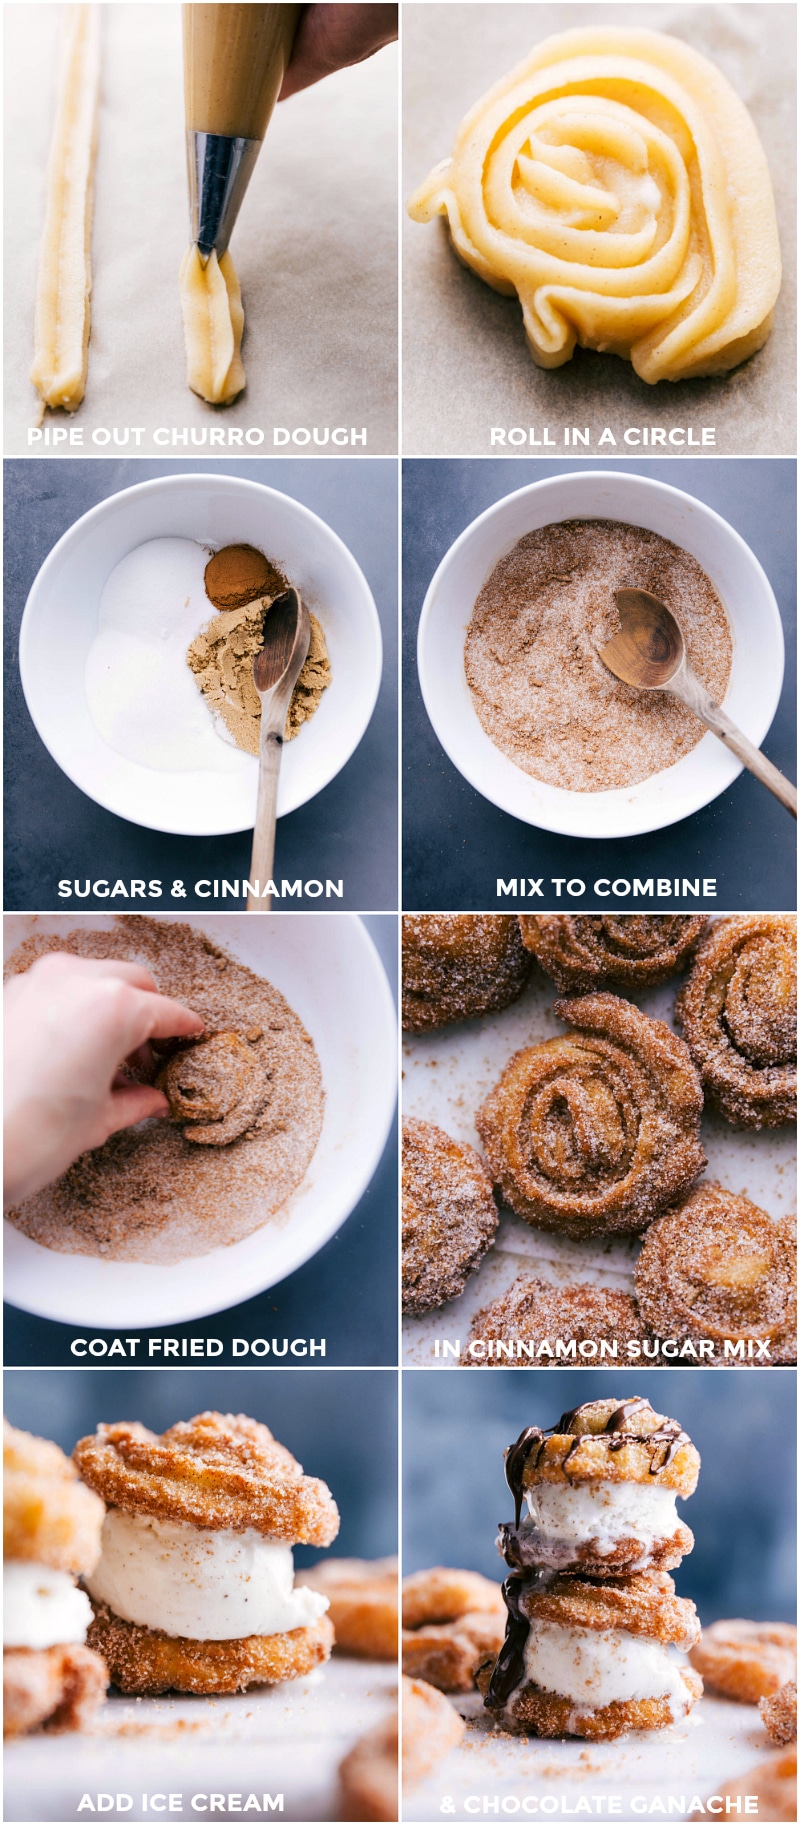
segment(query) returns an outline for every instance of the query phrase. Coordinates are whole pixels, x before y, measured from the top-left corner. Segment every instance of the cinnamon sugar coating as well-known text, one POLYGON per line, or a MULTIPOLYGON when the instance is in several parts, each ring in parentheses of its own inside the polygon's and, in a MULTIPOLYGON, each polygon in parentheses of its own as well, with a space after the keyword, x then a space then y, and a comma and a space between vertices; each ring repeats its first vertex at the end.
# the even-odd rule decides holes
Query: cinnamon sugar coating
POLYGON ((3 1656, 3 1732, 5 1738, 16 1737, 42 1728, 52 1734, 88 1729, 104 1700, 108 1683, 108 1668, 100 1655, 82 1644, 67 1644, 41 1649, 5 1649, 3 1656))
POLYGON ((687 963, 709 922, 705 915, 608 914, 596 915, 536 914, 519 916, 522 941, 563 993, 584 993, 611 984, 629 991, 660 985, 687 963))
POLYGON ((697 951, 691 973, 678 998, 675 1012, 709 1097, 733 1126, 748 1128, 775 1127, 796 1119, 796 1031, 797 1009, 796 918, 791 914, 731 915, 714 923, 697 951))
POLYGON ((301 1466, 287 1449, 276 1442, 267 1427, 246 1417, 205 1411, 157 1436, 136 1421, 100 1425, 94 1435, 79 1440, 73 1457, 84 1479, 109 1505, 214 1529, 255 1530, 281 1541, 328 1546, 339 1530, 338 1509, 325 1482, 303 1474, 301 1466))
POLYGON ((751 1704, 777 1693, 788 1681, 796 1678, 797 1650, 797 1630, 789 1624, 732 1619, 717 1621, 704 1630, 698 1643, 691 1649, 690 1658, 706 1685, 732 1699, 751 1704))
MULTIPOLYGON (((724 1809, 723 1816, 736 1816, 748 1797, 756 1799, 757 1809, 756 1818, 795 1825, 798 1817, 797 1796, 797 1748, 770 1757, 735 1780, 723 1784, 716 1789, 714 1798, 722 1801, 724 1809)), ((695 1811, 690 1816, 691 1820, 709 1818, 705 1806, 702 1811, 695 1811)))
MULTIPOLYGON (((4 1490, 3 1495, 4 1557, 9 1560, 32 1561, 74 1574, 91 1572, 100 1556, 101 1532, 105 1510, 102 1500, 80 1482, 74 1465, 56 1444, 13 1428, 4 1419, 4 1490)), ((48 1678, 57 1676, 51 1668, 48 1678)))
POLYGON ((454 1141, 436 1125, 413 1118, 404 1119, 402 1135, 402 1268, 403 1312, 416 1315, 439 1306, 463 1292, 469 1276, 493 1242, 499 1218, 488 1176, 478 1154, 470 1146, 454 1141))
MULTIPOLYGON (((673 1706, 669 1696, 612 1702, 604 1706, 590 1707, 576 1700, 547 1692, 527 1682, 520 1687, 502 1713, 502 1728, 514 1734, 547 1738, 574 1736, 587 1739, 613 1739, 631 1731, 664 1728, 674 1722, 673 1706)), ((679 1672, 687 1691, 687 1712, 702 1695, 702 1682, 691 1669, 682 1667, 679 1672)), ((479 1690, 486 1696, 491 1676, 491 1666, 479 1670, 477 1681, 479 1690)))
POLYGON ((553 1229, 579 1239, 612 1232, 641 1230, 696 1179, 706 1162, 699 1137, 702 1096, 700 1081, 686 1045, 661 1022, 651 1019, 629 1003, 604 991, 555 1003, 553 1011, 575 1031, 516 1052, 475 1118, 490 1172, 509 1205, 532 1226, 553 1229))
POLYGON ((666 1571, 654 1569, 599 1581, 591 1581, 573 1574, 554 1574, 543 1580, 540 1586, 526 1585, 519 1605, 529 1620, 554 1623, 560 1626, 602 1631, 621 1630, 628 1634, 686 1648, 699 1639, 700 1627, 695 1606, 692 1600, 676 1596, 674 1581, 666 1571))
POLYGON ((522 1480, 523 1492, 542 1483, 571 1483, 592 1481, 633 1482, 669 1488, 686 1499, 696 1490, 701 1457, 687 1434, 672 1420, 654 1411, 647 1400, 634 1398, 622 1403, 613 1398, 589 1401, 563 1417, 555 1431, 540 1438, 526 1455, 522 1480))
POLYGON ((396 1710, 380 1724, 360 1738, 340 1765, 339 1773, 342 1803, 339 1812, 341 1819, 349 1822, 397 1820, 399 1807, 398 1778, 399 1748, 399 1717, 396 1710))
POLYGON ((330 1606, 327 1612, 334 1628, 336 1651, 361 1657, 396 1660, 398 1651, 399 1571, 396 1557, 370 1561, 354 1559, 330 1558, 310 1568, 303 1568, 296 1576, 295 1587, 306 1586, 328 1597, 330 1606))
POLYGON ((197 1640, 172 1636, 120 1619, 104 1604, 92 1603, 95 1613, 86 1640, 105 1658, 112 1683, 125 1694, 156 1695, 170 1690, 203 1694, 234 1693, 258 1684, 274 1684, 304 1675, 329 1658, 333 1643, 333 1626, 326 1615, 312 1626, 270 1636, 252 1636, 227 1640, 197 1640))
POLYGON ((506 1612, 500 1584, 472 1571, 446 1567, 431 1567, 406 1576, 402 1582, 402 1618, 404 1628, 411 1630, 423 1625, 448 1623, 472 1612, 492 1613, 505 1618, 506 1612))
POLYGON ((790 1680, 772 1696, 760 1698, 758 1707, 767 1735, 774 1744, 781 1745, 794 1741, 797 1736, 797 1686, 795 1680, 790 1680))
POLYGON ((221 1032, 205 1038, 175 1054, 156 1076, 156 1085, 169 1099, 171 1120, 183 1124, 184 1139, 200 1145, 224 1146, 250 1130, 269 1102, 271 1091, 270 1075, 251 1045, 235 1032, 221 1032))
POLYGON ((521 1368, 564 1366, 555 1353, 557 1343, 615 1343, 622 1354, 627 1343, 641 1338, 642 1325, 634 1299, 622 1291, 590 1285, 556 1286, 525 1273, 518 1277, 504 1294, 474 1315, 469 1342, 482 1341, 485 1345, 502 1344, 516 1350, 517 1345, 533 1346, 533 1353, 470 1355, 468 1350, 462 1362, 465 1367, 521 1368), (546 1344, 552 1353, 540 1356, 537 1350, 546 1344))
POLYGON ((506 1007, 519 996, 530 974, 531 961, 523 945, 517 919, 511 914, 406 914, 402 922, 403 986, 402 1027, 414 1031, 423 1031, 506 1007))
POLYGON ((403 1785, 408 1788, 422 1779, 460 1743, 465 1733, 464 1721, 442 1693, 425 1681, 402 1676, 402 1751, 401 1758, 403 1785))
POLYGON ((771 1362, 794 1363, 797 1352, 797 1295, 796 1248, 793 1225, 787 1221, 776 1222, 749 1200, 712 1182, 704 1182, 654 1222, 647 1231, 635 1270, 636 1294, 643 1319, 654 1336, 695 1340, 754 1339, 769 1342, 771 1362))
POLYGON ((410 1677, 423 1679, 443 1692, 473 1691, 476 1668, 490 1656, 495 1657, 499 1652, 505 1636, 505 1613, 477 1611, 463 1614, 456 1620, 441 1624, 424 1624, 414 1630, 404 1629, 402 1639, 403 1672, 410 1677))

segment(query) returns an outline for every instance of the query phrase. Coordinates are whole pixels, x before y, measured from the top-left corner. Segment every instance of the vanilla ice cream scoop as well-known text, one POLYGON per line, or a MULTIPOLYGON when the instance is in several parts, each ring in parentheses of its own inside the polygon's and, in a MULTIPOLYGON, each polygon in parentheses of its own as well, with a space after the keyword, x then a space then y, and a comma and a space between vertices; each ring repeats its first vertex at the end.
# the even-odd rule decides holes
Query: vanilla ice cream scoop
POLYGON ((304 1586, 294 1590, 292 1548, 251 1528, 241 1531, 199 1528, 190 1523, 112 1508, 105 1514, 100 1562, 85 1582, 94 1600, 105 1603, 120 1619, 172 1635, 197 1640, 229 1640, 286 1633, 314 1625, 328 1608, 328 1599, 304 1586))
POLYGON ((9 1561, 4 1564, 3 1585, 3 1647, 11 1649, 45 1649, 53 1646, 84 1643, 92 1616, 90 1601, 69 1573, 32 1561, 9 1561))
POLYGON ((518 1528, 503 1527, 497 1544, 510 1563, 521 1566, 544 1566, 554 1570, 567 1569, 590 1549, 593 1558, 611 1560, 621 1541, 629 1545, 625 1563, 629 1570, 644 1569, 660 1546, 680 1534, 682 1550, 689 1551, 691 1537, 678 1520, 675 1490, 661 1486, 599 1481, 572 1485, 543 1483, 528 1488, 524 1497, 529 1513, 518 1528), (629 1548, 636 1546, 634 1558, 629 1548))
POLYGON ((693 1698, 681 1676, 681 1663, 662 1642, 620 1631, 563 1626, 538 1620, 531 1626, 524 1652, 524 1680, 550 1692, 596 1709, 616 1702, 639 1701, 654 1698, 668 1698, 673 1722, 686 1715, 693 1698))

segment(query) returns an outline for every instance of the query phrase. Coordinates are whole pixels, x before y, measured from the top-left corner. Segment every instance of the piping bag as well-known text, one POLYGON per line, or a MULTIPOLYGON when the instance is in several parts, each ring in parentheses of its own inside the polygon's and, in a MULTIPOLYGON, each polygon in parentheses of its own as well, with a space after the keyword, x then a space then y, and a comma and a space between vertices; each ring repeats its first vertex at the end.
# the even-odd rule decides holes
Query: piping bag
POLYGON ((192 243, 181 267, 181 295, 186 339, 189 386, 212 403, 228 404, 246 384, 240 351, 244 319, 238 282, 228 249, 230 237, 259 153, 291 53, 300 7, 294 4, 187 4, 182 7, 185 110, 192 243))

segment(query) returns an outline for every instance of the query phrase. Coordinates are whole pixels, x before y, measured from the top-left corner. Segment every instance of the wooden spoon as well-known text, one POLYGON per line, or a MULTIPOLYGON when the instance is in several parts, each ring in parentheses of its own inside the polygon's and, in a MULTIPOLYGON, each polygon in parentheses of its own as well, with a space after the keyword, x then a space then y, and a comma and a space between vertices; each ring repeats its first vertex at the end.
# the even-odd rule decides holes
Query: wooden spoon
POLYGON ((600 650, 600 658, 617 678, 635 688, 664 691, 674 695, 708 727, 780 801, 797 818, 797 790, 753 744, 714 701, 688 664, 682 632, 672 613, 661 601, 642 589, 626 588, 614 592, 622 629, 600 650))
MULTIPOLYGON (((271 879, 274 857, 277 793, 286 719, 292 693, 308 653, 310 642, 310 619, 308 611, 294 588, 290 588, 274 599, 265 617, 263 645, 253 660, 253 680, 261 701, 259 772, 257 807, 249 879, 253 885, 262 886, 271 879)), ((259 898, 248 893, 247 911, 271 910, 271 896, 259 898)))

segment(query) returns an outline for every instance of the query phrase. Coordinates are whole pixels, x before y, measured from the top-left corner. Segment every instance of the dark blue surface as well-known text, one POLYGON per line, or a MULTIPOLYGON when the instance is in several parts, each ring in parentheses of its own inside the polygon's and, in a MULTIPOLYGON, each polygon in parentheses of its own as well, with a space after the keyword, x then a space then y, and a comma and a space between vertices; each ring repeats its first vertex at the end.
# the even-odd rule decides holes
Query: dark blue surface
POLYGON ((527 1425, 551 1426, 565 1410, 590 1399, 646 1397, 657 1411, 678 1419, 701 1453, 698 1489, 677 1511, 695 1535, 695 1549, 673 1573, 679 1594, 694 1599, 704 1624, 720 1616, 795 1621, 796 1376, 794 1370, 621 1370, 448 1372, 410 1371, 403 1376, 404 1572, 442 1563, 473 1568, 493 1577, 502 1577, 502 1563, 494 1545, 498 1521, 513 1519, 513 1502, 504 1479, 503 1452, 527 1425))
MULTIPOLYGON (((389 1371, 278 1372, 268 1377, 258 1371, 194 1369, 164 1375, 156 1371, 8 1372, 5 1377, 6 1414, 13 1425, 54 1440, 67 1452, 101 1422, 138 1420, 157 1433, 206 1409, 243 1414, 268 1425, 276 1438, 293 1452, 309 1475, 319 1476, 329 1485, 341 1512, 341 1529, 335 1548, 337 1555, 375 1557, 397 1551, 397 1376, 389 1371)), ((295 1548, 296 1563, 305 1564, 320 1558, 319 1548, 295 1548)))
MULTIPOLYGON (((343 899, 308 902, 314 909, 391 910, 397 906, 397 486, 394 460, 361 458, 158 461, 69 458, 69 462, 30 459, 5 462, 5 614, 5 910, 59 911, 67 904, 57 897, 57 881, 160 879, 167 893, 172 880, 245 879, 250 864, 250 832, 212 839, 182 838, 145 829, 104 811, 69 781, 44 748, 31 722, 21 689, 17 654, 20 621, 27 596, 39 568, 57 540, 90 507, 122 489, 156 477, 193 470, 237 475, 279 489, 310 507, 338 533, 364 571, 376 601, 384 642, 384 677, 371 723, 351 760, 325 790, 279 824, 276 865, 280 877, 344 879, 343 899)), ((73 903, 83 910, 108 910, 108 900, 92 896, 73 903)), ((210 903, 188 891, 180 908, 208 909, 210 903)), ((162 911, 176 902, 160 901, 162 911)))
MULTIPOLYGON (((149 1338, 221 1338, 226 1346, 219 1362, 230 1363, 232 1338, 277 1340, 280 1349, 284 1338, 326 1338, 326 1363, 346 1365, 393 1365, 397 1363, 397 1270, 398 1248, 397 1189, 397 1120, 372 1183, 345 1225, 315 1257, 280 1284, 226 1312, 188 1323, 134 1331, 141 1339, 133 1361, 146 1364, 149 1338)), ((52 1323, 6 1305, 4 1361, 14 1365, 76 1365, 70 1346, 75 1337, 114 1340, 114 1332, 52 1323)), ((397 984, 397 920, 391 915, 371 915, 364 922, 377 947, 396 1000, 397 984)), ((258 1360, 269 1368, 272 1355, 258 1360)), ((319 1356, 308 1359, 310 1365, 319 1364, 319 1356)))
MULTIPOLYGON (((488 506, 521 487, 577 467, 575 460, 405 460, 403 468, 403 899, 405 910, 521 910, 518 902, 496 896, 496 878, 528 876, 550 878, 647 877, 717 878, 716 910, 795 909, 796 828, 790 816, 747 772, 702 812, 661 832, 611 843, 591 843, 534 829, 496 808, 469 785, 448 760, 428 720, 419 688, 416 665, 417 628, 424 597, 436 568, 455 538, 488 506)), ((767 757, 793 780, 796 776, 796 464, 787 459, 681 459, 617 461, 612 468, 654 478, 695 495, 730 521, 758 557, 775 591, 786 637, 786 670, 781 704, 763 747, 767 757)), ((632 900, 599 901, 590 893, 566 903, 551 896, 531 906, 632 910, 632 900)), ((636 899, 635 909, 703 906, 695 898, 644 898, 636 899)))

